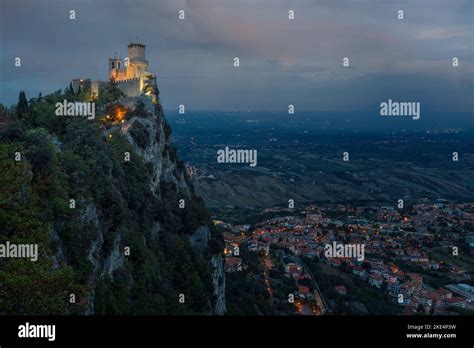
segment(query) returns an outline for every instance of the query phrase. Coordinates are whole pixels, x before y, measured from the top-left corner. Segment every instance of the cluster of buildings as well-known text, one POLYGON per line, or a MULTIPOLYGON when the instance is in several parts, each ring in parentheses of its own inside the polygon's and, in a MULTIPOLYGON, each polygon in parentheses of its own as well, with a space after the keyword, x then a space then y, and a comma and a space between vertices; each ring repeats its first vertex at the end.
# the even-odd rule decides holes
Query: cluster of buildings
POLYGON ((240 249, 244 243, 249 241, 250 238, 247 234, 251 226, 249 225, 232 225, 218 220, 214 220, 215 225, 225 229, 229 232, 223 232, 224 243, 225 241, 224 256, 224 270, 227 272, 232 272, 241 271, 245 266, 242 261, 240 249))
MULTIPOLYGON (((433 314, 449 314, 453 307, 474 309, 473 293, 474 287, 464 283, 471 282, 474 263, 466 260, 471 260, 474 253, 474 204, 452 203, 440 200, 434 203, 423 201, 407 210, 381 206, 350 207, 342 205, 328 207, 308 206, 304 211, 293 211, 293 214, 270 219, 255 225, 251 232, 249 225, 234 226, 225 224, 229 232, 224 233, 226 249, 239 248, 244 244, 251 251, 263 251, 267 253, 271 245, 284 250, 287 254, 315 258, 345 272, 350 272, 375 287, 387 292, 403 307, 406 314, 422 311, 433 314), (364 245, 365 256, 363 260, 347 257, 326 257, 325 247, 334 242, 355 245, 364 245), (433 289, 423 278, 431 272, 438 272, 446 279, 452 280, 452 284, 433 289), (461 263, 457 258, 462 252, 466 256, 461 263), (435 252, 442 249, 443 253, 435 252)), ((290 263, 286 270, 290 277, 301 277, 303 272, 298 272, 298 266, 290 263)), ((308 289, 302 286, 299 296, 308 296, 308 289)), ((335 290, 341 294, 346 294, 348 290, 342 286, 335 290)), ((236 256, 231 252, 228 269, 232 269, 231 264, 236 256)), ((285 213, 286 209, 270 208, 275 213, 285 213)))
POLYGON ((295 307, 298 314, 307 315, 319 315, 325 312, 325 308, 322 302, 322 298, 315 285, 314 279, 313 279, 311 274, 301 265, 291 258, 286 256, 282 258, 285 265, 285 276, 293 280, 297 288, 295 307))

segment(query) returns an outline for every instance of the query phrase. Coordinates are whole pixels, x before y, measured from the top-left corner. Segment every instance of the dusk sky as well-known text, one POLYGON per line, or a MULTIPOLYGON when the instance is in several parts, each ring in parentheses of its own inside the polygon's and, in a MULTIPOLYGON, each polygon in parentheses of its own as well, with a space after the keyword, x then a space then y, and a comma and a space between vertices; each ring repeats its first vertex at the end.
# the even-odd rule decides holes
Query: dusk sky
POLYGON ((16 103, 20 89, 25 90, 28 98, 37 96, 40 91, 45 94, 67 86, 73 77, 107 80, 108 59, 116 52, 122 58, 126 57, 128 42, 137 38, 146 45, 149 70, 157 74, 161 97, 166 110, 174 110, 182 103, 187 109, 226 110, 286 110, 290 103, 298 110, 370 110, 390 98, 395 100, 421 102, 424 110, 473 112, 474 0, 378 1, 370 0, 348 1, 320 0, 306 1, 254 0, 226 1, 188 0, 93 1, 25 0, 0 0, 0 73, 1 79, 0 102, 6 104, 16 103), (178 10, 185 10, 186 20, 178 20, 178 10), (14 57, 21 57, 22 67, 14 67, 14 57), (344 56, 350 59, 350 68, 341 66, 344 56), (240 57, 240 68, 233 67, 233 57, 240 57), (452 68, 452 57, 459 57, 459 67, 452 68), (288 10, 295 10, 295 20, 288 20, 288 10), (70 9, 76 10, 76 20, 69 20, 70 9), (404 20, 397 20, 397 12, 404 10, 404 20))

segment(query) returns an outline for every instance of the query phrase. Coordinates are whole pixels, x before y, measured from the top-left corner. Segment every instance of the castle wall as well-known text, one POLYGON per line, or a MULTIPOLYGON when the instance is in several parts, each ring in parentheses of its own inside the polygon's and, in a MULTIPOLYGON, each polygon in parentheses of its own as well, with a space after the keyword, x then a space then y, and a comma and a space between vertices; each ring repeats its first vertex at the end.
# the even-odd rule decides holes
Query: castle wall
POLYGON ((91 81, 91 98, 94 100, 98 99, 99 93, 99 86, 100 82, 97 80, 93 81, 91 81))
POLYGON ((140 62, 138 63, 131 63, 124 68, 118 69, 109 69, 109 78, 115 79, 116 81, 127 80, 135 78, 140 78, 145 79, 147 73, 146 69, 147 65, 140 62))
POLYGON ((133 78, 131 79, 119 81, 114 81, 114 84, 126 95, 132 97, 139 96, 141 93, 141 82, 139 78, 133 78))
POLYGON ((126 80, 135 77, 128 68, 124 68, 126 69, 121 69, 119 70, 115 69, 111 69, 109 76, 110 77, 114 78, 116 80, 126 80))

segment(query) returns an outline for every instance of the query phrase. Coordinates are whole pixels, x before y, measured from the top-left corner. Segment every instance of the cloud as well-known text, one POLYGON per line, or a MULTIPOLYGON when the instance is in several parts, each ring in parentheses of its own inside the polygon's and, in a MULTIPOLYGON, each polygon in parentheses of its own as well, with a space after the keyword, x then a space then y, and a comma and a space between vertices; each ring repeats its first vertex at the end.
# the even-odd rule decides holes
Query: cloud
POLYGON ((379 1, 375 7, 373 0, 342 1, 224 0, 139 0, 135 1, 87 0, 19 0, 2 2, 0 26, 2 30, 0 58, 1 88, 1 102, 11 103, 16 101, 19 89, 26 89, 29 96, 53 91, 69 84, 70 79, 75 77, 106 78, 108 57, 116 52, 123 58, 126 54, 126 43, 137 38, 146 43, 150 67, 157 75, 165 106, 172 109, 183 103, 193 108, 254 110, 283 109, 290 103, 299 103, 299 109, 368 109, 387 94, 398 95, 422 94, 425 102, 446 110, 472 111, 473 71, 473 46, 472 1, 379 1), (13 57, 22 56, 22 69, 13 67, 13 57), (450 64, 453 56, 459 57, 461 64, 456 70, 450 64), (399 9, 405 10, 405 20, 400 21, 395 17, 399 9), (76 10, 76 21, 69 20, 68 15, 70 9, 76 10), (242 66, 234 69, 232 61, 238 55, 242 66), (350 58, 350 68, 342 68, 343 57, 350 58), (288 20, 288 9, 295 10, 295 21, 288 20), (185 10, 186 20, 178 20, 178 10, 185 10))

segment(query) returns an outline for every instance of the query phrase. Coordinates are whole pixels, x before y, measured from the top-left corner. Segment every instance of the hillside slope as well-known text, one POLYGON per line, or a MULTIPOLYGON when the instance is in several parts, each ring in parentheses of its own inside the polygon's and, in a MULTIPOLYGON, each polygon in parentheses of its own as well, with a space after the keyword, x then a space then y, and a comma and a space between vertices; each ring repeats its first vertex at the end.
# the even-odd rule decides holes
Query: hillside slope
POLYGON ((0 314, 223 314, 225 310, 225 281, 221 259, 222 242, 218 234, 209 228, 209 214, 202 201, 195 194, 184 167, 170 143, 170 128, 164 117, 156 86, 152 97, 125 98, 113 85, 107 84, 96 103, 97 117, 93 120, 82 117, 63 117, 55 115, 55 103, 64 101, 88 100, 90 92, 86 89, 77 96, 70 90, 18 103, 17 108, 1 109, 8 122, 0 132, 0 242, 35 243, 39 245, 39 258, 36 263, 26 259, 4 259, 0 265, 0 314), (104 114, 113 112, 115 106, 127 111, 122 121, 110 120, 104 114))

